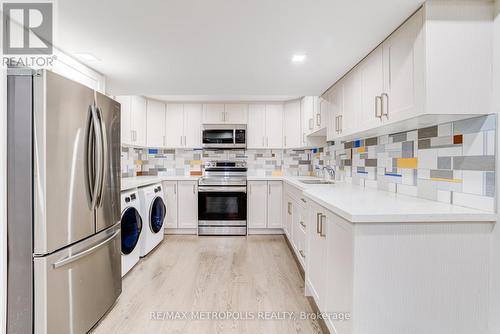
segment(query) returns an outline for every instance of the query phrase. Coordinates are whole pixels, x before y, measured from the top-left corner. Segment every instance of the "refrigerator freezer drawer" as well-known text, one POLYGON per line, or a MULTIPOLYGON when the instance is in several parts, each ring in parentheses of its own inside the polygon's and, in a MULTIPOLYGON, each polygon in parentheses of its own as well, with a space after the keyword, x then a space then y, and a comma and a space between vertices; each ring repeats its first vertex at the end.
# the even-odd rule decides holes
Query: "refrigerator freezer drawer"
POLYGON ((121 292, 121 258, 120 225, 119 223, 86 240, 47 256, 34 258, 34 265, 34 334, 65 334, 70 333, 79 334, 87 333, 112 306, 121 292))

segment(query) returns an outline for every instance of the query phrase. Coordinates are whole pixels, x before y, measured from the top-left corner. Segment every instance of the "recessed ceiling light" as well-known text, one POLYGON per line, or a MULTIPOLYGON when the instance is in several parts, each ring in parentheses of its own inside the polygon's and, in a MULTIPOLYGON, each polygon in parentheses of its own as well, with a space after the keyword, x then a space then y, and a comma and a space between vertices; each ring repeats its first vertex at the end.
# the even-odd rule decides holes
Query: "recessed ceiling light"
POLYGON ((74 53, 75 56, 85 61, 94 62, 92 61, 97 61, 101 60, 94 55, 90 53, 82 52, 80 53, 74 53))
POLYGON ((292 62, 297 63, 301 63, 305 61, 306 57, 306 55, 304 54, 294 54, 292 58, 292 62))

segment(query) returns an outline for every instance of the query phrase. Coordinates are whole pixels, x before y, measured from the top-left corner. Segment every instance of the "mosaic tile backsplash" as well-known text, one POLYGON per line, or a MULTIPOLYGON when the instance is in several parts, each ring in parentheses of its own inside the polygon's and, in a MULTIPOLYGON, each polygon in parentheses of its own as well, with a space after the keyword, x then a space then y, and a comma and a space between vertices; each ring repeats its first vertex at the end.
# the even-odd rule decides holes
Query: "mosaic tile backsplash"
POLYGON ((334 143, 329 146, 315 150, 312 159, 313 170, 317 170, 326 165, 334 167, 337 172, 337 178, 359 185, 468 207, 491 211, 495 210, 495 193, 496 115, 488 115, 411 131, 345 142, 334 143))
POLYGON ((228 160, 243 159, 247 161, 248 167, 248 174, 254 176, 263 176, 282 175, 299 176, 310 175, 312 166, 311 161, 311 150, 208 150, 154 149, 127 147, 123 146, 121 156, 121 173, 122 177, 127 177, 145 175, 162 175, 167 176, 200 175, 205 161, 218 160, 228 160))

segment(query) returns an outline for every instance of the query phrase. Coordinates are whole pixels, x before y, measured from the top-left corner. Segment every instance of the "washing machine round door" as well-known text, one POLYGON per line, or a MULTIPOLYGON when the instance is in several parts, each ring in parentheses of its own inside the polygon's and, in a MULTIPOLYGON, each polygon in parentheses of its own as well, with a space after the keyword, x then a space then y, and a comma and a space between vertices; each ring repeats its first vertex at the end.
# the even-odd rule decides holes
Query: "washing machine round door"
POLYGON ((160 197, 156 197, 153 201, 151 205, 150 216, 150 228, 153 233, 157 233, 162 230, 164 219, 165 219, 166 209, 163 199, 160 197))
POLYGON ((126 255, 131 253, 135 248, 139 240, 140 235, 142 228, 143 223, 140 215, 138 211, 133 207, 129 207, 123 212, 121 220, 121 244, 122 254, 126 255))

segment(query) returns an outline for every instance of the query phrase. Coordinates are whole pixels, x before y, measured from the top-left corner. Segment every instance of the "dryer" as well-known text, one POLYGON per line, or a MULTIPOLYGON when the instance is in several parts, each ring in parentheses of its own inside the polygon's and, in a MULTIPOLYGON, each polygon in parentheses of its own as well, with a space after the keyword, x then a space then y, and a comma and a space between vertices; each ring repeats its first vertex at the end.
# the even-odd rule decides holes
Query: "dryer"
POLYGON ((137 189, 126 191, 121 193, 121 207, 122 211, 120 223, 121 223, 121 248, 122 258, 121 256, 122 268, 121 273, 122 277, 136 265, 140 257, 140 243, 143 226, 143 220, 141 214, 141 206, 137 189))
POLYGON ((150 186, 144 187, 139 189, 139 195, 141 206, 141 214, 144 220, 144 226, 141 238, 140 257, 145 256, 159 244, 161 243, 164 237, 164 225, 167 209, 165 204, 162 186, 161 184, 155 184, 150 186))

